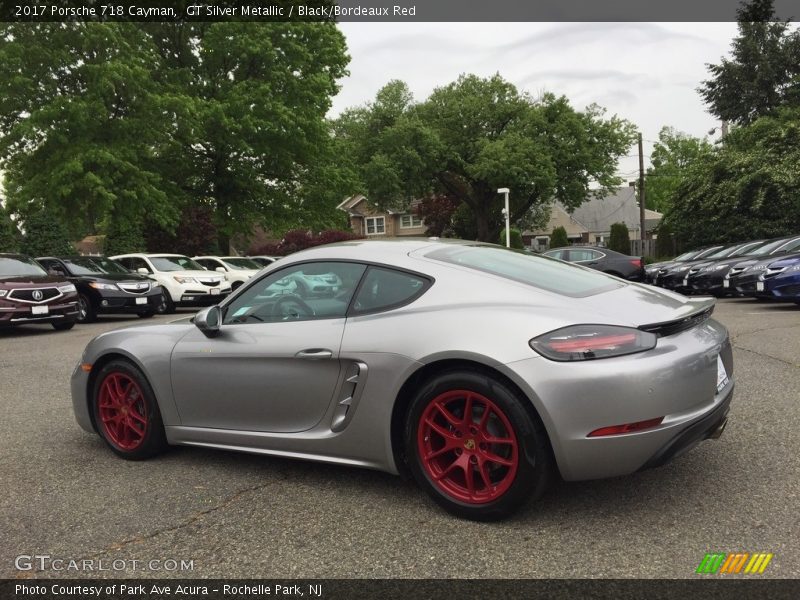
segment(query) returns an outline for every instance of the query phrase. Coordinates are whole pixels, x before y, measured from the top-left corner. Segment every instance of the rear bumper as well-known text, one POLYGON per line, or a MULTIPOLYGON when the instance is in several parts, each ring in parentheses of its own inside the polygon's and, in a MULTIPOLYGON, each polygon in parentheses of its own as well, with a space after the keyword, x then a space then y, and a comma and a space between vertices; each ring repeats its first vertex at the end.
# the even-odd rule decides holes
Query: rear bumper
POLYGON ((733 395, 733 386, 731 385, 726 395, 716 408, 697 420, 677 434, 656 452, 639 470, 645 470, 663 465, 683 454, 691 449, 700 442, 710 438, 717 433, 721 433, 720 428, 725 426, 733 395))

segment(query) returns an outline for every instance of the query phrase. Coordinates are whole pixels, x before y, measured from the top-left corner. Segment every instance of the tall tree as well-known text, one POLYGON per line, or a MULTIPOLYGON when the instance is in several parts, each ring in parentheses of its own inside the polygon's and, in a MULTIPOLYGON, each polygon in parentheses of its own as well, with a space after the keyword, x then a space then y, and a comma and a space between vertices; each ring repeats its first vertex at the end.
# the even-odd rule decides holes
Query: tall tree
POLYGON ((51 255, 55 256, 72 254, 76 252, 69 242, 67 233, 61 222, 53 217, 45 210, 38 210, 27 215, 24 222, 25 234, 20 245, 21 252, 34 257, 51 255))
POLYGON ((9 173, 8 205, 20 215, 29 210, 28 205, 45 206, 68 225, 74 238, 122 219, 126 228, 148 220, 173 230, 184 207, 190 203, 209 204, 213 209, 223 249, 232 233, 247 231, 254 222, 266 223, 330 210, 319 203, 319 193, 307 203, 301 195, 315 187, 318 192, 322 176, 313 172, 330 154, 330 134, 324 118, 348 60, 343 36, 334 23, 0 23, 0 166, 9 173))
POLYGON ((761 117, 749 126, 734 129, 727 137, 724 145, 696 161, 686 169, 686 175, 677 188, 672 205, 665 216, 664 226, 669 228, 683 247, 719 242, 734 242, 742 240, 793 234, 800 230, 800 172, 797 167, 800 162, 800 108, 779 110, 775 116, 761 117))
POLYGON ((151 74, 156 65, 154 47, 138 26, 130 23, 66 23, 0 23, 0 164, 6 172, 9 209, 21 215, 46 207, 53 218, 63 221, 74 240, 96 230, 116 205, 127 204, 161 222, 169 222, 172 215, 168 201, 172 188, 160 173, 155 149, 163 142, 164 124, 151 74))
POLYGON ((12 220, 5 209, 0 203, 0 252, 13 252, 18 251, 20 235, 15 223, 12 220))
POLYGON ((659 141, 654 144, 651 156, 651 167, 647 168, 646 179, 646 207, 660 212, 665 212, 671 204, 675 192, 688 167, 700 158, 711 153, 713 147, 708 141, 685 134, 670 127, 663 127, 659 133, 659 141))
POLYGON ((737 14, 739 35, 733 40, 730 59, 722 57, 720 64, 707 65, 711 77, 697 89, 712 113, 722 120, 741 125, 752 122, 760 116, 772 114, 780 107, 800 104, 800 31, 790 28, 789 22, 777 21, 772 0, 752 0, 740 8, 737 14))
POLYGON ((498 75, 486 79, 467 74, 447 86, 436 89, 426 101, 416 105, 402 82, 392 82, 381 91, 373 104, 345 113, 337 123, 336 132, 347 140, 361 168, 362 189, 372 201, 389 207, 405 206, 412 198, 444 193, 460 203, 453 217, 457 232, 485 241, 496 241, 502 228, 502 199, 495 191, 500 187, 510 187, 511 217, 513 224, 530 217, 532 210, 557 198, 569 207, 577 206, 593 193, 601 193, 620 182, 614 175, 617 158, 628 150, 635 132, 632 125, 615 117, 607 119, 596 105, 581 113, 573 109, 565 98, 547 94, 535 101, 498 75))

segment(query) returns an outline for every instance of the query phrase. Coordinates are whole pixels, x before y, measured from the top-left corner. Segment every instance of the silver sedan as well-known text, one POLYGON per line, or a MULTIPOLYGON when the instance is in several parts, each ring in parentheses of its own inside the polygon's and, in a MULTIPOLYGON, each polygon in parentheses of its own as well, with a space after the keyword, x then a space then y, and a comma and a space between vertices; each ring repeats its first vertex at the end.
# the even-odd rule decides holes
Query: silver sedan
POLYGON ((173 323, 128 328, 102 334, 89 343, 71 379, 76 420, 86 431, 99 433, 113 451, 126 459, 145 459, 178 444, 316 460, 410 475, 442 506, 456 515, 477 520, 499 520, 541 493, 555 474, 569 481, 617 476, 660 465, 705 439, 719 436, 724 428, 734 385, 731 347, 726 329, 712 318, 713 299, 691 298, 633 283, 578 266, 474 242, 426 240, 349 242, 305 250, 274 263, 220 304, 173 323), (307 280, 319 276, 337 278, 335 294, 306 294, 304 286, 285 286, 287 279, 307 280))

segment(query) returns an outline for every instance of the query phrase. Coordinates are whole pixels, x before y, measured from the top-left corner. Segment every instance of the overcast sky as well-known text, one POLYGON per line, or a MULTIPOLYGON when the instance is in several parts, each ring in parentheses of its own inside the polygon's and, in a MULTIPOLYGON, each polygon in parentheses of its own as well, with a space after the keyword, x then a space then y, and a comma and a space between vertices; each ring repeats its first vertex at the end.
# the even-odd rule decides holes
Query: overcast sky
MULTIPOLYGON (((718 63, 721 57, 728 54, 731 41, 738 31, 733 23, 341 23, 351 57, 349 77, 341 81, 342 90, 334 100, 332 114, 337 114, 346 108, 371 101, 379 89, 389 80, 400 79, 407 82, 417 101, 425 99, 434 88, 452 82, 463 72, 487 76, 498 72, 506 79, 535 96, 544 91, 567 96, 575 108, 582 109, 593 102, 636 124, 646 140, 656 140, 661 126, 668 125, 695 136, 706 136, 711 128, 719 125, 706 110, 695 88, 707 77, 706 63, 718 63)), ((619 172, 633 178, 638 170, 638 157, 630 156, 620 160, 619 172)), ((645 168, 653 144, 645 140, 645 168)))

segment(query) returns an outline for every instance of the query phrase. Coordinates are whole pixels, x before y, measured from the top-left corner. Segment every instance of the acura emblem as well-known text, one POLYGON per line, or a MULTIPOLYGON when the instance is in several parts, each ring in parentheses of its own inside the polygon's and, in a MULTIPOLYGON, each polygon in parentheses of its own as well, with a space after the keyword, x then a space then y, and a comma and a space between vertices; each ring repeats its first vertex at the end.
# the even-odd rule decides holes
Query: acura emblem
POLYGON ((35 290, 32 292, 32 296, 34 300, 41 301, 43 298, 43 293, 39 290, 35 290))

